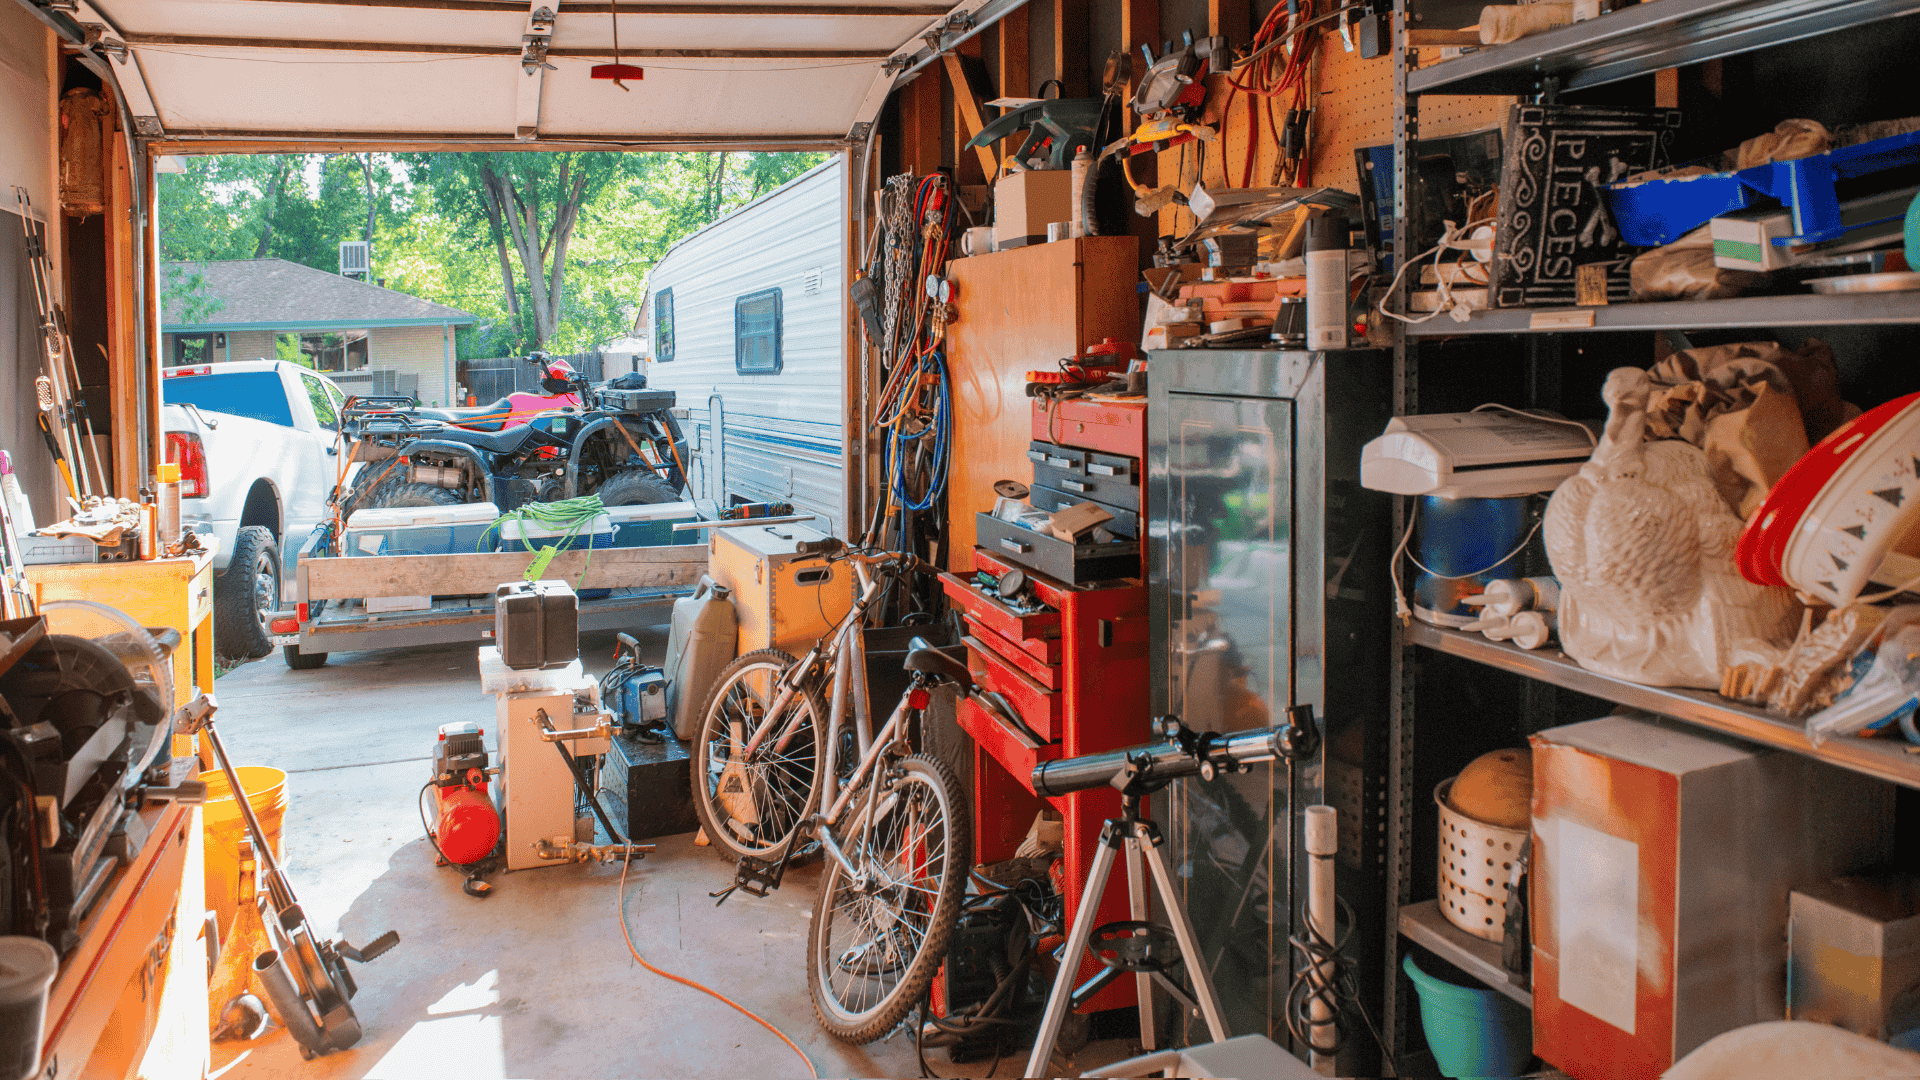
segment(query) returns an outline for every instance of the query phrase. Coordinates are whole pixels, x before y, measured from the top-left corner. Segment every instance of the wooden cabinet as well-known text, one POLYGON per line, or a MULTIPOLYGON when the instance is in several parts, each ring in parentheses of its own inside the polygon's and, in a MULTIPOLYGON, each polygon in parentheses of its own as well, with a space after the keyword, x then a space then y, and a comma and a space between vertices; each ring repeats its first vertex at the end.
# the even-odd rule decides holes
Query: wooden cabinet
POLYGON ((947 356, 952 384, 953 419, 944 564, 956 573, 972 570, 976 512, 992 510, 995 480, 1030 477, 1031 404, 1025 393, 1027 371, 1047 369, 1107 337, 1137 340, 1140 314, 1137 238, 1124 236, 1084 238, 1030 246, 952 261, 948 273, 955 286, 957 318, 947 329, 947 356))

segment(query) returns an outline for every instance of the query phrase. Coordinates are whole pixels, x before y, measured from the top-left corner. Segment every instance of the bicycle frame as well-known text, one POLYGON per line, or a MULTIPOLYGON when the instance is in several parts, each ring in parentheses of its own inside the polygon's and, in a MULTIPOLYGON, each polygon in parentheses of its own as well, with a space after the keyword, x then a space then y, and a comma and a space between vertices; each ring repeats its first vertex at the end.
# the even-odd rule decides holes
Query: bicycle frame
MULTIPOLYGON (((850 559, 860 588, 856 602, 823 650, 818 644, 780 678, 766 712, 777 716, 823 662, 833 665, 832 702, 821 737, 824 741, 819 767, 823 770, 821 803, 828 808, 810 820, 823 849, 857 885, 865 885, 868 873, 846 856, 834 831, 854 794, 860 791, 885 752, 885 748, 905 740, 910 698, 904 694, 878 735, 872 733, 871 714, 865 691, 864 641, 854 641, 854 635, 865 628, 865 614, 881 593, 885 578, 874 575, 863 560, 850 559), (860 764, 843 789, 838 782, 839 732, 846 721, 850 699, 860 764)), ((770 736, 774 751, 782 751, 797 733, 798 713, 789 717, 776 734, 763 725, 741 751, 749 761, 770 736)), ((878 785, 873 785, 850 836, 861 837, 877 818, 878 785)))

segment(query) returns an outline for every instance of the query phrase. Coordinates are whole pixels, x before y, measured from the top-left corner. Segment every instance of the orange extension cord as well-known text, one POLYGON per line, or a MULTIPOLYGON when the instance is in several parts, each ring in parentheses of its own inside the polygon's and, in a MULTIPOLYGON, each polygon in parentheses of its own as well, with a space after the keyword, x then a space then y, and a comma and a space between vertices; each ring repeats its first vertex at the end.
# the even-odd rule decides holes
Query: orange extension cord
POLYGON ((767 1029, 793 1050, 806 1064, 814 1080, 818 1080, 819 1073, 808 1055, 789 1037, 768 1021, 718 992, 693 980, 667 972, 652 965, 640 954, 632 942, 625 914, 625 894, 628 869, 631 863, 630 852, 624 862, 617 899, 619 920, 626 945, 636 961, 649 971, 663 978, 692 988, 709 995, 746 1016, 767 1029))

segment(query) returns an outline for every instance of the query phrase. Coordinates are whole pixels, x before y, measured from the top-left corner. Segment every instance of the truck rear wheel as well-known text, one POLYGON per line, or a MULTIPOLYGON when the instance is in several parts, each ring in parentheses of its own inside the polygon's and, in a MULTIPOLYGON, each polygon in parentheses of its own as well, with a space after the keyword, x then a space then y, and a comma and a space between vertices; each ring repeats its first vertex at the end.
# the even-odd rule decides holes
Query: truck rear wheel
POLYGON ((273 534, 264 526, 248 526, 238 530, 228 569, 216 577, 214 592, 216 640, 221 657, 231 660, 250 660, 268 656, 273 648, 266 620, 279 607, 280 565, 273 534))
POLYGON ((597 492, 604 506, 613 506, 657 504, 678 501, 679 495, 666 483, 648 469, 631 469, 615 475, 602 485, 597 492))
POLYGON ((384 508, 444 506, 461 505, 460 495, 450 489, 431 484, 417 483, 400 484, 370 501, 369 506, 384 508))

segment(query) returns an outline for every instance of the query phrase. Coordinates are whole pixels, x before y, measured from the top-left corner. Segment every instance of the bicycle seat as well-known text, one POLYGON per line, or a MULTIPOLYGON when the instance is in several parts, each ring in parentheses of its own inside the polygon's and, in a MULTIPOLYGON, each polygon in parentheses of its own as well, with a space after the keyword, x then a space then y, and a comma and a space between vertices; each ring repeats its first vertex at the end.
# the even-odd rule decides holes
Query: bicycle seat
POLYGON ((449 426, 435 431, 418 433, 420 437, 464 443, 494 454, 509 454, 515 452, 526 442, 532 431, 531 425, 522 424, 496 432, 481 431, 455 426, 449 426))
POLYGON ((955 655, 955 651, 942 650, 933 646, 923 638, 916 636, 909 641, 909 652, 904 663, 905 670, 946 678, 957 684, 963 693, 972 690, 973 679, 964 659, 955 655))

